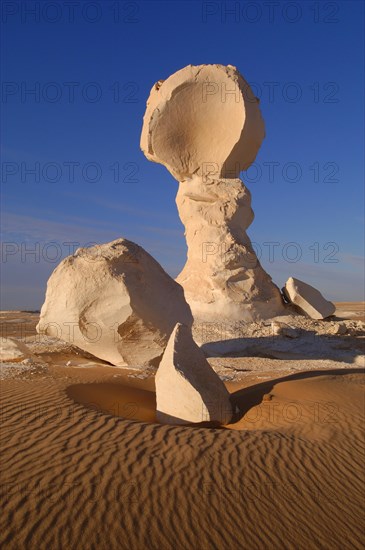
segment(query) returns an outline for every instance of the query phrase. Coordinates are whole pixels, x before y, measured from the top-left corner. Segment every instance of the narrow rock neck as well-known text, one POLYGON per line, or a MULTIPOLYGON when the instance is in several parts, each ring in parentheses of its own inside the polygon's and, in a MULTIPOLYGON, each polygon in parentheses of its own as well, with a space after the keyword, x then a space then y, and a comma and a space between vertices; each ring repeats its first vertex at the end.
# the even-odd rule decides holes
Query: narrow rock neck
POLYGON ((195 318, 211 319, 218 315, 231 319, 254 319, 267 316, 278 314, 282 309, 280 291, 272 282, 271 278, 261 267, 246 231, 254 217, 251 207, 251 194, 240 179, 219 179, 206 182, 199 176, 180 183, 176 199, 178 211, 184 227, 188 251, 186 264, 176 280, 183 286, 186 298, 195 318))
POLYGON ((193 259, 202 261, 204 264, 217 263, 217 255, 226 255, 229 251, 230 247, 240 245, 252 249, 250 241, 246 233, 247 227, 252 223, 254 216, 251 206, 251 194, 240 179, 222 179, 205 182, 203 178, 196 177, 180 183, 176 199, 176 203, 181 220, 185 227, 185 235, 188 247, 188 261, 193 259))

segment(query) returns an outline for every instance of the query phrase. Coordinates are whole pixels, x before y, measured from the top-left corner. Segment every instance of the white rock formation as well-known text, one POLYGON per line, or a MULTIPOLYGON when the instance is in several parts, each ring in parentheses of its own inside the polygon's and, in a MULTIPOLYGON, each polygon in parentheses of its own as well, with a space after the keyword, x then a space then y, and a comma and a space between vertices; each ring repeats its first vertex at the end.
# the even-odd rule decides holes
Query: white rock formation
POLYGON ((157 406, 157 418, 161 423, 178 424, 212 422, 223 424, 229 423, 232 418, 232 409, 229 393, 223 383, 207 361, 202 351, 193 340, 190 328, 182 324, 177 324, 170 337, 155 378, 157 406))
POLYGON ((184 298, 183 290, 143 248, 125 239, 118 239, 113 242, 88 248, 78 249, 75 254, 64 259, 52 274, 48 282, 45 302, 42 308, 39 323, 37 327, 38 332, 57 337, 117 366, 132 365, 137 367, 157 363, 164 350, 171 332, 178 321, 191 326, 192 318, 190 309, 184 298))
POLYGON ((243 320, 251 321, 273 317, 285 312, 279 289, 272 282, 271 278, 261 267, 246 231, 254 216, 251 207, 251 195, 240 179, 214 179, 204 182, 198 176, 180 183, 176 201, 180 217, 185 227, 185 235, 188 247, 187 262, 176 280, 183 286, 186 298, 196 320, 212 322, 226 319, 230 321, 243 320))
POLYGON ((310 285, 296 278, 290 277, 283 288, 283 292, 290 302, 291 302, 307 315, 313 319, 323 319, 332 315, 335 313, 335 305, 331 302, 326 300, 319 291, 310 285))
POLYGON ((177 279, 184 289, 186 298, 191 307, 195 319, 200 321, 231 320, 254 320, 282 315, 285 309, 279 290, 272 282, 270 276, 261 268, 246 231, 253 219, 250 193, 237 176, 253 162, 265 134, 264 126, 257 100, 248 84, 233 66, 211 65, 194 66, 190 65, 172 75, 165 81, 159 81, 152 89, 147 104, 141 138, 141 148, 149 160, 163 164, 180 183, 176 201, 180 216, 184 224, 188 248, 187 263, 177 279))
POLYGON ((30 357, 31 356, 31 352, 27 346, 20 341, 14 338, 0 338, 0 362, 19 362, 30 357))

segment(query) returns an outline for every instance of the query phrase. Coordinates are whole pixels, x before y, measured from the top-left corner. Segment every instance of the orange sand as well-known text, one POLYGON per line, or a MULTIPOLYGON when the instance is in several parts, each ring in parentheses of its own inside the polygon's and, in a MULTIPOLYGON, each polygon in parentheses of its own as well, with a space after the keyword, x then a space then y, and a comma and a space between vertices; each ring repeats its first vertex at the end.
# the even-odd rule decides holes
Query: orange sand
POLYGON ((247 379, 226 384, 237 406, 235 422, 224 428, 162 426, 154 423, 154 377, 143 380, 127 377, 128 372, 103 365, 82 368, 53 365, 30 376, 1 380, 1 460, 1 484, 0 543, 4 549, 133 549, 138 550, 235 549, 364 549, 364 370, 348 364, 341 369, 296 373, 290 376, 271 375, 272 380, 247 379))

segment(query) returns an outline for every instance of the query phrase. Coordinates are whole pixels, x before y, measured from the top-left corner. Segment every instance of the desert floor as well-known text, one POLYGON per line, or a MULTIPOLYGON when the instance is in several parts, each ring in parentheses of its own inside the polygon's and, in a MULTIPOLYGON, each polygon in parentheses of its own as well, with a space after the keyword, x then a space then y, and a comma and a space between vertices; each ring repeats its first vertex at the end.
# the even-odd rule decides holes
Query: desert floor
POLYGON ((0 312, 1 336, 19 338, 29 346, 33 355, 21 363, 4 363, 1 367, 1 443, 1 491, 0 542, 5 549, 190 549, 364 549, 364 461, 364 346, 365 326, 364 303, 339 303, 334 317, 325 321, 312 321, 296 314, 284 320, 298 331, 296 339, 272 335, 270 323, 258 323, 226 325, 218 323, 193 327, 195 339, 202 345, 210 363, 224 380, 236 405, 236 420, 224 428, 158 425, 155 420, 154 372, 110 366, 65 343, 35 333, 38 312, 0 312))

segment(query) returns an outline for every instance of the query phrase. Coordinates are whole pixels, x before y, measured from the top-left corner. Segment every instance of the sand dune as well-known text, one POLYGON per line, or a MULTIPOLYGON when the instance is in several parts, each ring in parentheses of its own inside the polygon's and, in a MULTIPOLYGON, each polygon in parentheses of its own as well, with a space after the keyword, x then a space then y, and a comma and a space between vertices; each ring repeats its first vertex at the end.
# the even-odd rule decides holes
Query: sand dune
POLYGON ((362 536, 364 493, 363 463, 364 459, 363 419, 364 405, 364 373, 358 369, 301 374, 244 388, 242 382, 227 385, 240 409, 235 423, 224 429, 164 426, 153 423, 153 380, 139 380, 115 375, 110 367, 77 369, 53 369, 34 380, 6 380, 2 382, 1 481, 3 511, 0 517, 0 539, 5 548, 123 548, 150 549, 221 548, 327 549, 363 548, 362 536))

